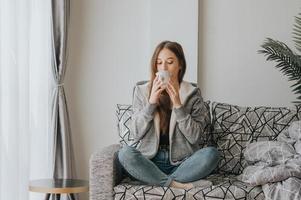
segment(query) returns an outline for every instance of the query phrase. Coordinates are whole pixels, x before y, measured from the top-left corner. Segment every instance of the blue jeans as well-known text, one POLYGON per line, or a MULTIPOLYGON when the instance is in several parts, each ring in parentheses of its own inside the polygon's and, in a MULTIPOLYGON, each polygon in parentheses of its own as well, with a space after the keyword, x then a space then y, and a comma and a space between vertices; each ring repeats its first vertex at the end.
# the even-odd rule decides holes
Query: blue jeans
POLYGON ((127 172, 133 177, 138 180, 151 185, 169 186, 172 181, 174 180, 178 182, 185 183, 195 181, 203 178, 209 175, 216 167, 220 159, 220 154, 215 147, 209 147, 203 148, 197 151, 179 165, 175 166, 170 164, 169 157, 169 150, 159 150, 154 158, 149 159, 142 155, 136 148, 128 146, 124 146, 118 153, 118 158, 120 163, 127 172))

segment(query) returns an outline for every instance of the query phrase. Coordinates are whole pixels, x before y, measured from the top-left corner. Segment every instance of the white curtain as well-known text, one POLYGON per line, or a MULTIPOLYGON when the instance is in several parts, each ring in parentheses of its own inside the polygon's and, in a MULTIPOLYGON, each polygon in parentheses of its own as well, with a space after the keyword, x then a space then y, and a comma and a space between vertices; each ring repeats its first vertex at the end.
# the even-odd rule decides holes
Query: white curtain
POLYGON ((51 71, 50 18, 50 0, 0 0, 0 200, 17 200, 42 199, 44 195, 31 193, 28 190, 28 184, 29 180, 51 177, 51 165, 49 135, 49 102, 51 79, 51 71))

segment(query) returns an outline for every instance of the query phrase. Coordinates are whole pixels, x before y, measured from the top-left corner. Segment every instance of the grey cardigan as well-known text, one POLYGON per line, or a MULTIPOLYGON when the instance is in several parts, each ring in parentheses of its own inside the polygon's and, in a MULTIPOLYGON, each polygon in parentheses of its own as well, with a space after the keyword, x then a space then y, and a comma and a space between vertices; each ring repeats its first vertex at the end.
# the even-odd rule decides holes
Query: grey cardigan
MULTIPOLYGON (((182 80, 179 91, 180 100, 183 106, 179 108, 173 108, 171 115, 169 131, 170 155, 170 161, 172 165, 177 165, 187 158, 200 148, 199 144, 199 140, 203 135, 206 126, 210 125, 210 112, 205 105, 199 88, 194 84, 182 80)), ((133 107, 132 124, 131 131, 135 140, 136 141, 140 141, 138 146, 136 148, 145 156, 151 159, 156 155, 159 146, 160 130, 160 122, 159 115, 156 111, 156 104, 150 104, 148 100, 150 86, 150 82, 143 81, 145 82, 138 82, 134 88, 132 105, 133 107)))

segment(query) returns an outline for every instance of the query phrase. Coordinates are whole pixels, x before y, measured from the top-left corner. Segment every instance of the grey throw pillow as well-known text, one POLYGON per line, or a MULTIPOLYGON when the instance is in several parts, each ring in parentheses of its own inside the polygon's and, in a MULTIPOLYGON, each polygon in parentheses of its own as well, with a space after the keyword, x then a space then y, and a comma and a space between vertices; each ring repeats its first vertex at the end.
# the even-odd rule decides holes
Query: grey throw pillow
POLYGON ((241 174, 243 170, 247 165, 247 164, 243 156, 243 153, 248 143, 258 141, 265 141, 276 140, 278 135, 287 128, 294 121, 299 120, 299 112, 300 108, 296 107, 288 108, 290 107, 243 107, 224 103, 212 102, 212 121, 213 129, 212 131, 213 139, 222 155, 222 157, 217 169, 221 173, 228 173, 241 174))
POLYGON ((135 147, 139 144, 136 142, 135 142, 131 134, 130 128, 131 124, 132 109, 132 105, 124 104, 117 104, 116 117, 117 115, 117 126, 119 137, 119 141, 121 145, 126 145, 135 147))

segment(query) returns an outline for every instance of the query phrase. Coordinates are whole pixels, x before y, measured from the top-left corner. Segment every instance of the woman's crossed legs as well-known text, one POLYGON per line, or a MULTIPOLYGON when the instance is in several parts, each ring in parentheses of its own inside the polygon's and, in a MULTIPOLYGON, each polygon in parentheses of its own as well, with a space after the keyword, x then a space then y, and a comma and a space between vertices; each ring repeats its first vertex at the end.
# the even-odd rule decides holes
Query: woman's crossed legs
POLYGON ((193 187, 193 186, 190 182, 198 180, 203 178, 209 175, 216 167, 219 161, 220 157, 219 153, 215 147, 209 147, 203 148, 197 151, 178 166, 174 166, 170 164, 169 159, 169 152, 165 150, 159 150, 156 156, 151 160, 143 156, 136 148, 128 146, 124 146, 118 153, 118 158, 120 163, 123 167, 130 175, 138 180, 151 185, 169 186, 179 188, 189 189, 193 187))

